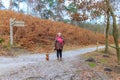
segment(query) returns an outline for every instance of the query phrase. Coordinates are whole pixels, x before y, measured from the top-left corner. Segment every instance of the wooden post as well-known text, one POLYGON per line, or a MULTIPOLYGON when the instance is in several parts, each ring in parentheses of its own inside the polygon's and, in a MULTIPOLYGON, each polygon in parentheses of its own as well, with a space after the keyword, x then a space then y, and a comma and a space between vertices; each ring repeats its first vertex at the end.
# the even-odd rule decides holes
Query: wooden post
POLYGON ((10 19, 10 45, 13 45, 13 26, 15 19, 10 19))
POLYGON ((98 52, 99 41, 98 40, 96 44, 97 44, 96 52, 97 50, 98 52))

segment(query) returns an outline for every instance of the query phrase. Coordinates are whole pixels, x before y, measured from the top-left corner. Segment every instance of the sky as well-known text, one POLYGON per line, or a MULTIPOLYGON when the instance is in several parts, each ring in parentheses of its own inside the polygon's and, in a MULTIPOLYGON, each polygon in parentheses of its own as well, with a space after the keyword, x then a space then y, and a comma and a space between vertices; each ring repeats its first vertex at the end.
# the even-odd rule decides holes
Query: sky
POLYGON ((10 0, 2 0, 2 1, 6 8, 10 7, 9 6, 9 4, 10 0))

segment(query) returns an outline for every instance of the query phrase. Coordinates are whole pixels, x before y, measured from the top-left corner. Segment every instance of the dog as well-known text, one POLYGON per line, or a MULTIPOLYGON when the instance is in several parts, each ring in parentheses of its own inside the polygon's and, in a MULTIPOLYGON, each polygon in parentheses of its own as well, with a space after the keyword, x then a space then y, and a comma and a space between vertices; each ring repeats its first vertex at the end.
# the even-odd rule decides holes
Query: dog
POLYGON ((50 54, 46 53, 46 61, 49 61, 49 55, 50 54))

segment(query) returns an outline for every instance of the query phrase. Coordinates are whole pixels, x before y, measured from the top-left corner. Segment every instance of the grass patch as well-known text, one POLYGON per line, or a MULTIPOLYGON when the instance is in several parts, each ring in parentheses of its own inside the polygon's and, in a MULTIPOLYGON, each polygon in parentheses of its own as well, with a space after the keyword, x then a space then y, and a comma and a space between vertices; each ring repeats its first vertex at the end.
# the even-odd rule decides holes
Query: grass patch
POLYGON ((104 49, 100 49, 102 50, 98 51, 98 53, 105 54, 105 50, 104 49))
POLYGON ((103 63, 107 63, 107 60, 104 59, 100 59, 100 62, 103 63))
POLYGON ((4 49, 9 50, 12 48, 17 47, 21 48, 19 45, 15 44, 11 45, 9 44, 5 44, 3 45, 2 45, 4 49))
POLYGON ((89 62, 88 65, 93 68, 96 67, 96 63, 92 62, 89 62))

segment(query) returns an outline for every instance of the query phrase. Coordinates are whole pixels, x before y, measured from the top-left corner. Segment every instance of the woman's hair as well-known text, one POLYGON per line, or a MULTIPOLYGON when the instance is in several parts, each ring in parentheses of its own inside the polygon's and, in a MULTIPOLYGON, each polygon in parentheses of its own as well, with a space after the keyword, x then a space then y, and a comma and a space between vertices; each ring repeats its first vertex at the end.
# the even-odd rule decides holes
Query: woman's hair
POLYGON ((57 32, 57 36, 61 36, 63 34, 59 32, 58 34, 57 32))

